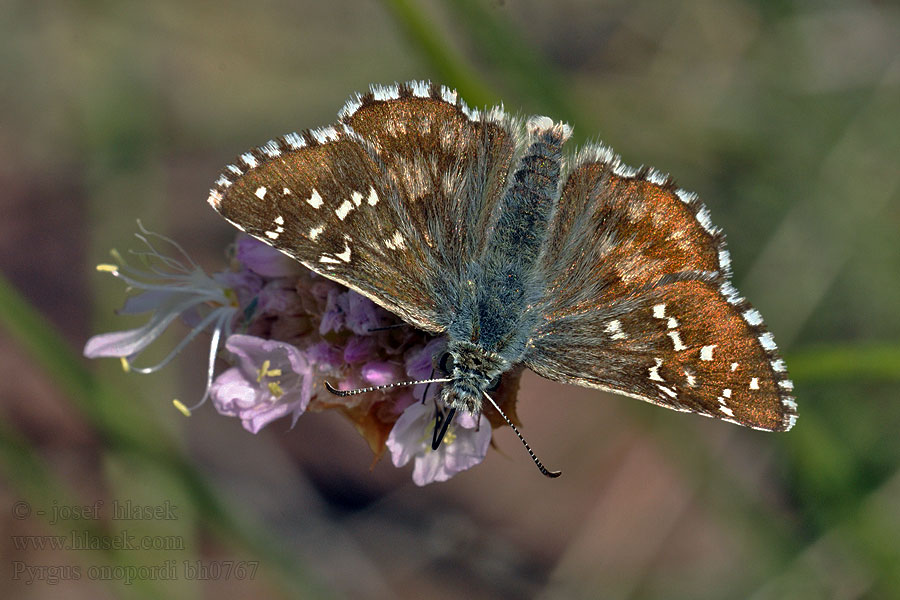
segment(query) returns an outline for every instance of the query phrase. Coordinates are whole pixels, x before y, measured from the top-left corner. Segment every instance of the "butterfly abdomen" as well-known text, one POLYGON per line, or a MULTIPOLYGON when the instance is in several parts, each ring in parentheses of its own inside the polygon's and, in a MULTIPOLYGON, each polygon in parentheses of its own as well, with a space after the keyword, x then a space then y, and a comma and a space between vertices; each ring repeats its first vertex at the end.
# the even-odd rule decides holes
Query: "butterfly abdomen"
POLYGON ((536 260, 547 234, 549 221, 558 195, 561 161, 561 147, 572 132, 566 125, 553 123, 548 117, 537 117, 528 122, 530 144, 516 167, 511 183, 498 206, 499 213, 488 250, 488 257, 506 262, 514 261, 529 268, 536 260))

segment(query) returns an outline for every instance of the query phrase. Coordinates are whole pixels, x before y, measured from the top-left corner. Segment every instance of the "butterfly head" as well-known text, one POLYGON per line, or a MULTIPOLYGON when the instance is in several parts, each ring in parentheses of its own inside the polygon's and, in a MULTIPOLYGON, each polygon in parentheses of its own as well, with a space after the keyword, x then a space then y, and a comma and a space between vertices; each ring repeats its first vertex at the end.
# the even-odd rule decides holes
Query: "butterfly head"
POLYGON ((510 368, 509 363, 498 355, 487 351, 472 343, 463 341, 450 341, 444 353, 436 357, 436 367, 452 380, 441 388, 441 399, 445 406, 475 414, 480 414, 484 392, 498 388, 502 373, 510 368))

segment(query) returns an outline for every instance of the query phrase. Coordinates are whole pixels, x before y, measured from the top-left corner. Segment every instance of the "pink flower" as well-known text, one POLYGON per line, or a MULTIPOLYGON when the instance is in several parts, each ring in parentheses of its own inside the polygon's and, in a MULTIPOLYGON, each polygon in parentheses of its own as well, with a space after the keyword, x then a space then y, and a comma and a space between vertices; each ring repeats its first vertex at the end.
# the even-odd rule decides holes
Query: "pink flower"
POLYGON ((478 420, 469 413, 458 412, 454 421, 449 427, 441 444, 437 450, 432 450, 431 445, 435 423, 434 408, 429 404, 415 402, 408 407, 399 418, 391 431, 386 443, 391 453, 393 464, 399 468, 414 458, 413 480, 419 487, 437 481, 446 481, 457 473, 470 468, 483 461, 491 441, 491 425, 479 415, 478 420))
POLYGON ((289 344, 236 333, 227 339, 225 346, 236 358, 238 364, 219 375, 213 383, 210 392, 213 403, 219 413, 240 418, 245 429, 257 434, 265 425, 288 414, 292 415, 292 426, 308 406, 312 394, 313 380, 311 364, 300 350, 289 344))

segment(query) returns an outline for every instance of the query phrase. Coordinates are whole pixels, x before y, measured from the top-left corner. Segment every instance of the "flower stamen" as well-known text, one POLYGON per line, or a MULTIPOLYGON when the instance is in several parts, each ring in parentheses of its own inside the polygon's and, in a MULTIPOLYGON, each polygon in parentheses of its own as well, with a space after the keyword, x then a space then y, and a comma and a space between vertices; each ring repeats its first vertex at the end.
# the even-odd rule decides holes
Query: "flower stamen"
POLYGON ((192 411, 179 400, 174 398, 172 402, 176 409, 180 411, 185 417, 189 417, 192 415, 192 411))

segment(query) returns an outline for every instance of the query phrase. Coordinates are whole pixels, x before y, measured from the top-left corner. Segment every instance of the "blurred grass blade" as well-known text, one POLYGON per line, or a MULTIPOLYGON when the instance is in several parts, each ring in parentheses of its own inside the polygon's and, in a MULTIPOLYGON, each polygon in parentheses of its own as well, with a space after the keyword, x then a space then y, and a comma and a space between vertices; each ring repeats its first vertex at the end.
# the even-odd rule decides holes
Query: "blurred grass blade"
POLYGON ((496 72, 508 80, 519 97, 526 98, 542 110, 550 112, 555 119, 563 119, 585 126, 584 119, 578 118, 577 112, 568 98, 567 87, 561 75, 551 62, 545 59, 539 51, 523 37, 522 33, 503 19, 500 7, 493 3, 490 8, 479 0, 444 0, 444 7, 456 16, 465 31, 496 72))
POLYGON ((823 346, 795 352, 788 356, 787 362, 791 375, 795 380, 811 382, 843 380, 853 380, 900 381, 900 345, 878 345, 856 346, 849 345, 823 346))
POLYGON ((475 107, 496 104, 497 97, 474 70, 469 66, 468 62, 453 51, 449 43, 441 37, 439 30, 434 27, 422 11, 419 4, 410 0, 384 0, 384 4, 390 11, 408 39, 430 63, 435 72, 438 82, 456 88, 469 105, 475 107))

